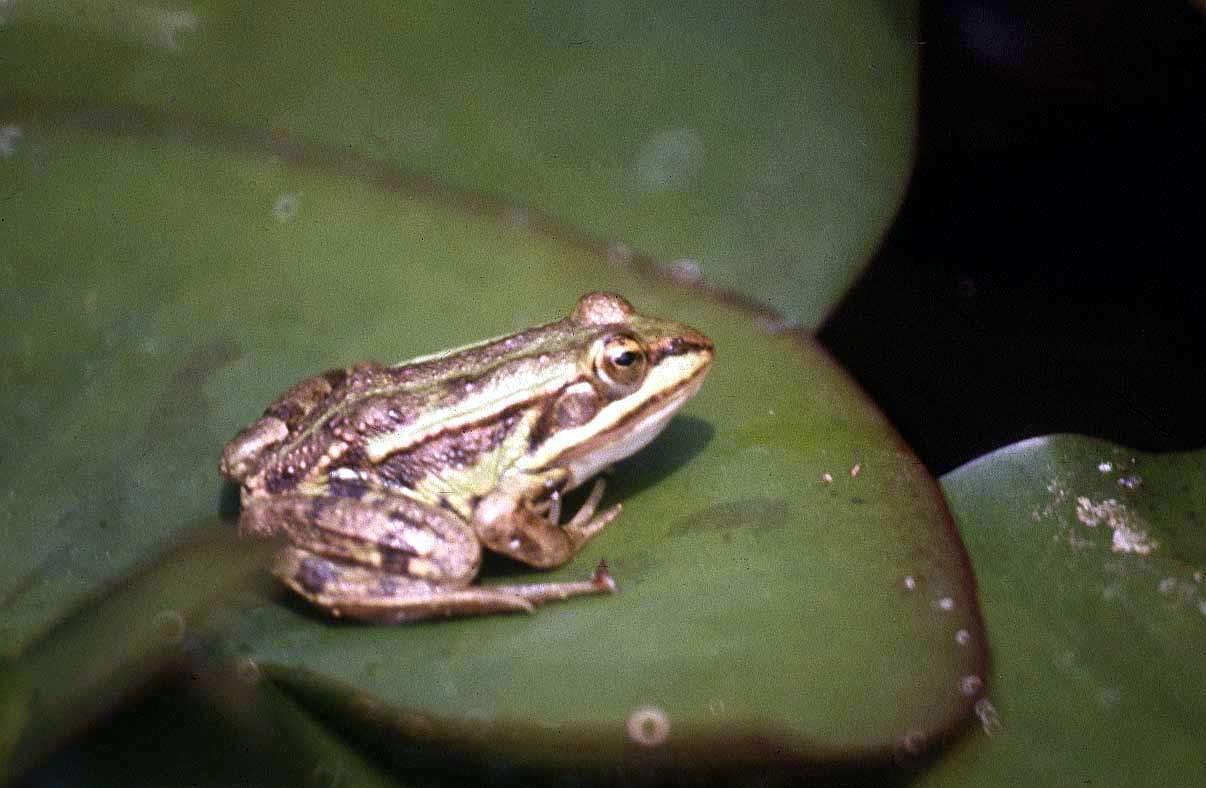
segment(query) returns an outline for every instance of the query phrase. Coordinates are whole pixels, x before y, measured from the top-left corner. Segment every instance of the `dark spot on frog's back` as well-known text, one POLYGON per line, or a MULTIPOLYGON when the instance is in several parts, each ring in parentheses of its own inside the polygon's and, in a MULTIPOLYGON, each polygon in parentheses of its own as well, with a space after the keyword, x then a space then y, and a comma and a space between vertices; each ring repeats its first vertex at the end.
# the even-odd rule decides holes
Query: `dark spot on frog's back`
POLYGON ((397 574, 406 574, 409 569, 411 560, 417 557, 415 551, 407 546, 383 545, 378 545, 375 551, 380 563, 380 570, 397 574))
POLYGON ((301 563, 296 576, 298 582, 308 593, 317 594, 322 592, 328 583, 335 579, 337 572, 333 564, 325 559, 311 557, 304 559, 301 563))
POLYGON ((785 500, 776 498, 754 498, 721 503, 696 512, 678 520, 669 529, 669 536, 679 536, 701 532, 728 531, 734 529, 775 529, 785 527, 793 522, 792 509, 785 500))
POLYGON ((452 430, 412 449, 394 454, 378 467, 379 476, 388 483, 412 488, 425 477, 439 477, 449 470, 461 470, 471 467, 483 453, 493 451, 504 441, 519 421, 521 412, 517 409, 481 426, 452 430))
POLYGON ((392 598, 396 596, 399 589, 399 585, 395 579, 388 576, 382 576, 378 582, 378 593, 385 598, 392 598))
POLYGON ((264 486, 267 491, 272 494, 278 494, 290 489, 297 484, 297 476, 296 469, 291 473, 286 465, 277 465, 268 469, 264 477, 264 486))

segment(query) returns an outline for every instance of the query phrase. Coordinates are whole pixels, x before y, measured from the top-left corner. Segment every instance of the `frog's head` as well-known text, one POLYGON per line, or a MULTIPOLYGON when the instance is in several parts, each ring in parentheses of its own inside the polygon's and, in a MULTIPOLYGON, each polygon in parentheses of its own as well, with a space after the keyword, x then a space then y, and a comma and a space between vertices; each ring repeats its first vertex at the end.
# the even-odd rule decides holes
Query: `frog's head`
POLYGON ((561 326, 576 339, 578 375, 560 391, 544 412, 533 437, 534 453, 532 467, 562 467, 570 472, 569 488, 579 485, 603 468, 638 451, 656 437, 677 410, 698 391, 714 359, 714 347, 709 337, 686 325, 641 315, 621 296, 597 291, 583 296, 561 326))

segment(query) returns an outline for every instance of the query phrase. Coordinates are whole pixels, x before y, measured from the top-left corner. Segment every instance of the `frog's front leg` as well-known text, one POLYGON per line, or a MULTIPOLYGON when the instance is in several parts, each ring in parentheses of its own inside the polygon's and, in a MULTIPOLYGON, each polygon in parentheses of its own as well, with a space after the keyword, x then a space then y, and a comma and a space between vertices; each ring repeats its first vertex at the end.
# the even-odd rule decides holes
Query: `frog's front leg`
POLYGON ((605 487, 603 479, 597 480, 586 501, 570 521, 559 527, 560 503, 560 489, 566 477, 564 471, 556 471, 544 477, 528 477, 502 484, 478 503, 473 512, 473 528, 484 545, 493 551, 538 568, 552 568, 568 562, 579 552, 588 540, 619 516, 622 508, 618 503, 601 513, 595 514, 605 487), (545 498, 537 505, 537 496, 543 494, 545 498))

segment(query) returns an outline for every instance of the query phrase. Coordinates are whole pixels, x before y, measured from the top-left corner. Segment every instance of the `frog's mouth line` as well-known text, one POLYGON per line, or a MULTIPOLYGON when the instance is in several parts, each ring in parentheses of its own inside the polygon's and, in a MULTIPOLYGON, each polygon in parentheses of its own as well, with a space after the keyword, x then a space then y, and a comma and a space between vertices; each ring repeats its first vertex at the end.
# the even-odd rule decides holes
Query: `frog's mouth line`
POLYGON ((572 489, 598 473, 602 469, 631 455, 650 443, 665 427, 673 416, 701 387, 710 365, 701 365, 695 375, 651 411, 633 414, 635 418, 623 421, 591 442, 575 450, 572 456, 563 458, 555 464, 563 466, 570 474, 571 480, 566 489, 572 489))

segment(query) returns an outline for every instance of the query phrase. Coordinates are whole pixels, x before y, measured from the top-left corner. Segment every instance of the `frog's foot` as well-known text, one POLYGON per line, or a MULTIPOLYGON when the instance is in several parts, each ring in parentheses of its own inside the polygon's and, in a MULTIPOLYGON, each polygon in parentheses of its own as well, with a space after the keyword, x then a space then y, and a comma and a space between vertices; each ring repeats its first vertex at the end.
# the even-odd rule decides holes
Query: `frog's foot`
POLYGON ((339 561, 291 546, 283 549, 277 556, 274 572, 286 585, 314 604, 330 611, 333 615, 373 623, 397 623, 427 618, 512 612, 533 612, 536 605, 580 595, 613 592, 616 585, 602 563, 590 581, 482 587, 456 586, 367 568, 339 561))
POLYGON ((574 596, 604 593, 615 593, 619 588, 610 573, 606 561, 600 561, 590 579, 585 581, 515 585, 491 586, 484 587, 479 590, 499 591, 522 598, 534 604, 567 599, 574 596))
POLYGON ((606 485, 604 479, 598 478, 595 483, 587 499, 569 522, 565 524, 564 530, 569 533, 575 544, 580 546, 618 517, 622 510, 622 504, 616 504, 596 516, 595 512, 600 502, 606 485))

